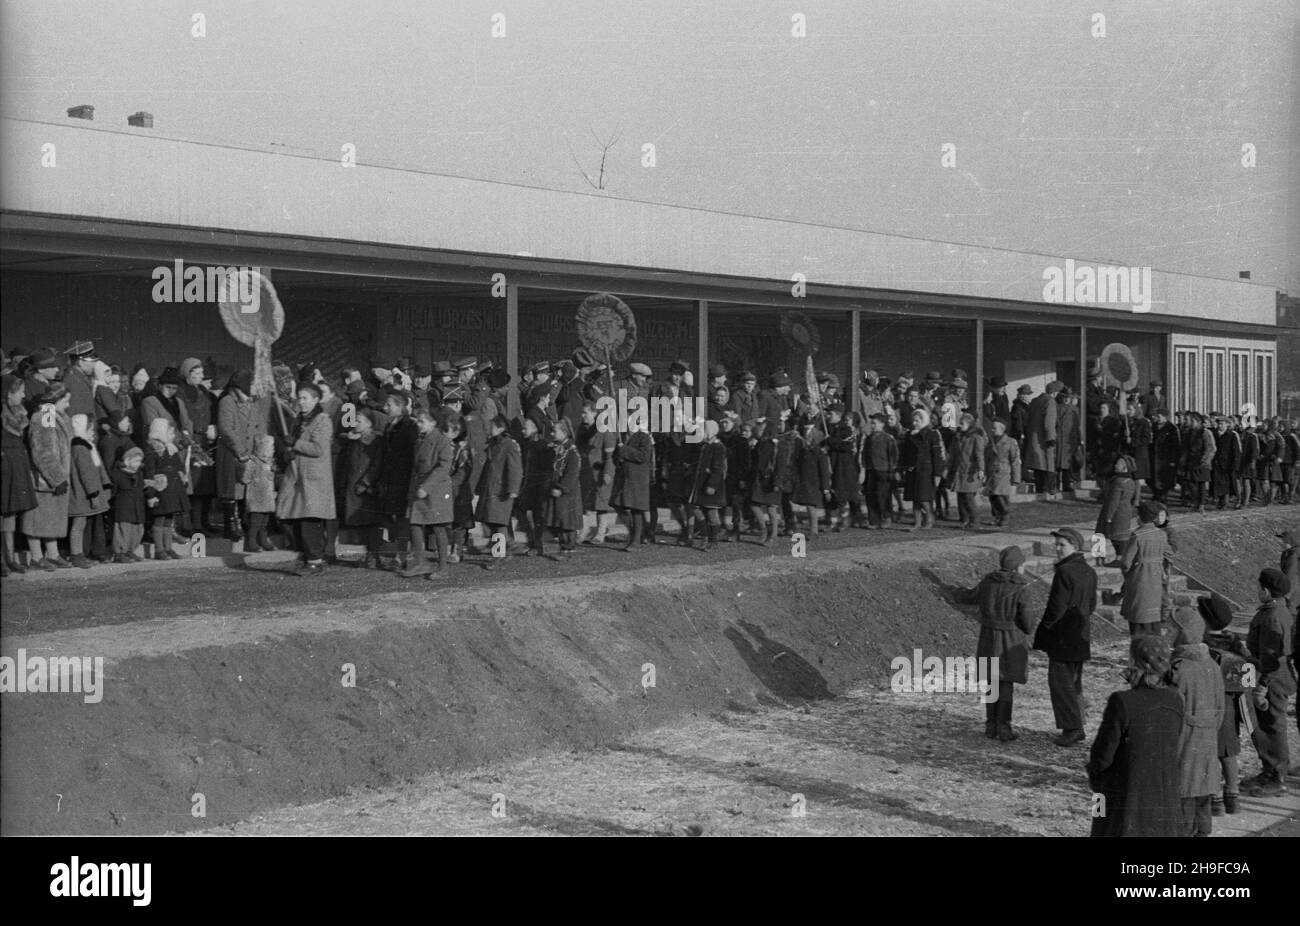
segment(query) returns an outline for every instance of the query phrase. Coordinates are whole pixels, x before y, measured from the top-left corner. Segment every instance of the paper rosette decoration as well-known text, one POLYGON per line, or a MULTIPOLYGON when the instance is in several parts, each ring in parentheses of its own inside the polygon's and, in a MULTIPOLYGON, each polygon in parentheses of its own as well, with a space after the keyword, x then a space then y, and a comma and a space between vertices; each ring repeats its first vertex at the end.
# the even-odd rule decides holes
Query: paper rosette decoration
POLYGON ((1114 386, 1125 392, 1134 388, 1139 382, 1139 370, 1129 346, 1118 342, 1107 345, 1103 350, 1099 360, 1106 385, 1114 386))
POLYGON ((284 325, 284 310, 269 279, 256 271, 245 269, 229 269, 218 305, 222 321, 230 335, 241 343, 254 348, 253 379, 251 391, 254 396, 264 396, 274 393, 274 383, 271 358, 271 347, 281 333, 284 325), (254 302, 246 303, 240 301, 240 294, 252 292, 255 286, 258 296, 254 302), (255 305, 256 311, 248 311, 255 305))
POLYGON ((609 293, 596 293, 585 298, 577 310, 575 325, 580 341, 596 360, 603 361, 608 356, 610 362, 628 360, 633 353, 636 345, 636 322, 631 309, 618 297, 609 293))
POLYGON ((786 311, 780 317, 780 327, 782 335, 790 346, 801 352, 814 356, 820 348, 820 336, 816 325, 803 313, 795 311, 786 311))

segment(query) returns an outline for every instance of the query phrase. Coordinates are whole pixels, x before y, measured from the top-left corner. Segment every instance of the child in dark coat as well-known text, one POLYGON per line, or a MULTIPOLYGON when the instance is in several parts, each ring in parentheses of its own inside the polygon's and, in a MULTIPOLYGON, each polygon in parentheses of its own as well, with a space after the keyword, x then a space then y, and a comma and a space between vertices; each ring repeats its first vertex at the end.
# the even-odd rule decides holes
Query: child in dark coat
POLYGON ((651 538, 642 535, 651 503, 651 486, 656 468, 654 443, 649 434, 638 424, 630 426, 629 433, 615 451, 615 481, 611 495, 611 503, 617 508, 625 512, 629 518, 629 538, 625 552, 636 552, 641 544, 650 542, 651 538))
POLYGON ((996 659, 998 667, 998 696, 996 701, 986 703, 985 736, 1007 742, 1019 739, 1012 726, 1014 684, 1026 684, 1029 655, 1028 635, 1035 629, 1027 608, 1028 579, 1023 575, 1025 555, 1019 546, 1007 546, 999 554, 999 569, 986 575, 975 589, 958 595, 958 601, 979 605, 981 627, 976 650, 977 659, 996 659))
POLYGON ((143 560, 134 551, 142 544, 147 515, 142 468, 144 460, 144 452, 138 448, 132 447, 123 452, 111 473, 113 492, 113 563, 136 563, 143 560))
POLYGON ((187 477, 182 453, 176 442, 178 433, 169 418, 159 417, 150 423, 144 467, 146 504, 150 511, 150 527, 155 560, 183 559, 172 547, 172 532, 175 516, 185 511, 188 503, 186 483, 187 477))
POLYGON ((830 463, 823 445, 824 435, 811 421, 803 426, 802 437, 798 444, 794 462, 795 478, 791 501, 806 510, 808 518, 808 537, 817 537, 818 525, 825 506, 832 500, 832 487, 830 463))
POLYGON ((778 509, 781 504, 782 496, 778 473, 779 440, 783 425, 780 418, 767 420, 763 434, 752 449, 752 479, 749 492, 749 498, 752 514, 759 525, 762 545, 770 545, 776 538, 778 530, 778 509))
POLYGON ((720 512, 727 502, 727 449, 721 441, 719 423, 715 420, 708 420, 703 424, 705 440, 701 448, 699 462, 696 470, 692 496, 696 505, 702 512, 706 520, 707 539, 704 551, 716 550, 718 533, 721 526, 720 512))
POLYGON ((553 465, 549 489, 549 502, 547 508, 547 523, 554 531, 560 543, 560 553, 565 554, 577 552, 575 537, 577 530, 581 529, 583 516, 581 490, 581 459, 573 440, 573 430, 566 418, 554 423, 552 430, 553 465))

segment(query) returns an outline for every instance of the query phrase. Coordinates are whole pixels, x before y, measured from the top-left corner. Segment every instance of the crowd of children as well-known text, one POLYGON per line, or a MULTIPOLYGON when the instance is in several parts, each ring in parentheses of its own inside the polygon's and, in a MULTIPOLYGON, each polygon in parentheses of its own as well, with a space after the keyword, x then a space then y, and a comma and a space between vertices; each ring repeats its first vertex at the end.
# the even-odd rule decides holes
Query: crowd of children
POLYGON ((92 342, 81 340, 65 351, 66 368, 53 350, 10 351, 4 377, 4 572, 59 569, 138 560, 143 536, 156 559, 179 558, 176 546, 200 531, 219 531, 253 551, 274 548, 273 535, 302 552, 306 576, 335 561, 340 527, 365 544, 364 566, 430 576, 491 544, 470 545, 471 531, 506 539, 497 554, 544 554, 549 535, 567 556, 584 543, 603 544, 620 514, 627 520, 629 553, 658 541, 659 516, 667 509, 680 526, 676 543, 711 548, 749 533, 768 546, 782 533, 876 529, 910 520, 905 530, 924 530, 950 518, 958 529, 976 528, 981 497, 989 498, 989 527, 1009 526, 1012 496, 1024 480, 1051 500, 1074 485, 1085 458, 1105 483, 1099 530, 1120 548, 1144 486, 1161 502, 1176 488, 1185 506, 1291 503, 1300 473, 1300 436, 1293 422, 1272 419, 1257 424, 1220 415, 1214 434, 1190 411, 1170 417, 1156 384, 1147 396, 1108 393, 1095 370, 1081 429, 1077 395, 1057 381, 1036 397, 1026 385, 1010 400, 1004 378, 990 378, 982 403, 973 401, 964 370, 889 378, 866 370, 855 395, 846 396, 834 374, 818 373, 814 387, 799 394, 788 371, 776 369, 760 388, 757 375, 713 365, 700 389, 704 420, 683 422, 694 406, 682 403, 655 433, 606 427, 596 402, 607 392, 670 402, 693 399, 697 389, 687 363, 674 362, 657 382, 650 367, 634 361, 621 381, 581 348, 568 361, 529 365, 517 383, 495 366, 466 357, 421 371, 407 360, 346 369, 333 382, 314 366, 277 368, 274 395, 255 396, 250 370, 235 371, 217 394, 203 362, 191 357, 155 377, 140 364, 129 373, 101 361, 92 342))

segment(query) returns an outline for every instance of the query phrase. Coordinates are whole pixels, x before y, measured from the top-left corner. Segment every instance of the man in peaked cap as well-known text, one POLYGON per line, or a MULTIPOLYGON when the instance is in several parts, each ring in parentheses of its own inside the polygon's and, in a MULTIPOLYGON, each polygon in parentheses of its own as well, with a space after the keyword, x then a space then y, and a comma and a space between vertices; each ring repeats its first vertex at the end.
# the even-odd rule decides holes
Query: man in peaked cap
POLYGON ((69 416, 83 414, 94 419, 94 370, 98 355, 93 342, 88 340, 79 340, 69 347, 65 352, 69 360, 69 365, 62 381, 71 395, 67 413, 69 416))
POLYGON ((752 371, 745 371, 739 377, 737 388, 732 392, 727 408, 738 415, 740 422, 748 422, 757 417, 758 400, 757 377, 752 371))

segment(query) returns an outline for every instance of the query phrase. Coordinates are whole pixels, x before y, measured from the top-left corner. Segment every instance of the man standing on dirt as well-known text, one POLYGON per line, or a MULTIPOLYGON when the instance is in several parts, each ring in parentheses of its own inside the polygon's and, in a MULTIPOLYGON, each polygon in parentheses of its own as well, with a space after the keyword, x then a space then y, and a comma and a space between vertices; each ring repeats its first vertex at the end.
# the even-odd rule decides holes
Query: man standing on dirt
POLYGON ((1056 725, 1063 732, 1053 740, 1057 746, 1068 747, 1084 741, 1084 705, 1082 689, 1082 665, 1090 659, 1090 620, 1096 604, 1097 576, 1083 555, 1086 542, 1075 528, 1063 527, 1052 533, 1057 559, 1047 605, 1034 639, 1034 648, 1045 652, 1049 658, 1048 682, 1056 725))

